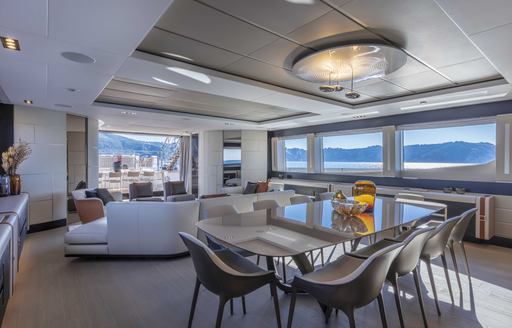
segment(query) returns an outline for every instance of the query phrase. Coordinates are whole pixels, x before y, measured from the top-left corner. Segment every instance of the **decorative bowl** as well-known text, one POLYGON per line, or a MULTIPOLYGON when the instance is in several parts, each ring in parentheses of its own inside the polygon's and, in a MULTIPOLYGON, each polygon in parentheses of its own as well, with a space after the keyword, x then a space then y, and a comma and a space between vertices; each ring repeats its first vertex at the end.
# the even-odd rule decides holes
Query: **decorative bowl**
POLYGON ((368 204, 366 203, 353 200, 349 200, 349 199, 341 201, 339 200, 333 199, 331 203, 332 203, 332 206, 335 211, 342 215, 349 216, 354 216, 362 213, 366 211, 368 204))

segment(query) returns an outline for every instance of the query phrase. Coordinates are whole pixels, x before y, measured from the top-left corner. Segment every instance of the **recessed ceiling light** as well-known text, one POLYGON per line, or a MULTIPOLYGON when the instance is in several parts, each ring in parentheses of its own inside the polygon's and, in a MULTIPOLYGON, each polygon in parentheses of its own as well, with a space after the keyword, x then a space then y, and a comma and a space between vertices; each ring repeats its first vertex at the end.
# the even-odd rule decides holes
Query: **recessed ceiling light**
POLYGON ((194 60, 188 57, 181 55, 173 53, 167 52, 162 52, 162 54, 168 56, 173 57, 177 59, 180 59, 188 61, 193 62, 194 60))
POLYGON ((137 114, 136 112, 130 111, 122 111, 121 114, 124 115, 129 115, 133 116, 137 114))
POLYGON ((152 77, 152 79, 158 82, 169 85, 173 86, 177 86, 177 84, 163 79, 161 79, 157 77, 152 77))
POLYGON ((29 99, 25 99, 24 102, 26 104, 32 105, 33 103, 33 101, 29 99))
POLYGON ((72 108, 72 106, 67 104, 55 104, 56 107, 67 108, 72 108))
POLYGON ((492 99, 504 97, 509 93, 505 92, 505 93, 476 97, 471 97, 467 98, 444 101, 442 101, 433 103, 429 103, 417 105, 407 106, 401 107, 400 110, 404 111, 416 109, 432 107, 446 105, 462 103, 475 101, 492 99))
POLYGON ((363 118, 367 117, 368 116, 379 114, 379 111, 373 111, 371 112, 361 113, 353 115, 352 114, 352 118, 356 119, 363 118))
POLYGON ((81 53, 75 52, 62 52, 61 55, 64 58, 74 62, 86 64, 91 64, 97 61, 93 58, 87 55, 81 53))
POLYGON ((3 47, 10 50, 20 51, 20 48, 18 40, 8 37, 2 37, 4 36, 0 37, 3 47))
POLYGON ((423 104, 427 104, 427 101, 423 100, 423 101, 418 102, 423 105, 423 104))
POLYGON ((302 4, 309 5, 314 4, 315 0, 284 0, 287 2, 295 4, 302 4))
POLYGON ((195 80, 206 84, 210 84, 211 83, 211 79, 205 74, 182 68, 176 67, 167 67, 167 69, 171 71, 190 78, 195 80))
POLYGON ((67 91, 75 93, 73 92, 76 92, 81 91, 75 88, 66 88, 67 91))
POLYGON ((227 126, 234 126, 234 123, 228 122, 223 123, 227 126))

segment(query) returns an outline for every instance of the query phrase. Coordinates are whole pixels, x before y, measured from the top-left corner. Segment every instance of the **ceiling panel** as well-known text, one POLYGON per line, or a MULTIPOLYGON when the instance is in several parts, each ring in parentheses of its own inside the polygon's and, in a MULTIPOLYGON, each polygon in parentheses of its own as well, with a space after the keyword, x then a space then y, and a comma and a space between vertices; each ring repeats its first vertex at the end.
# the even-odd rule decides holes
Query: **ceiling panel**
POLYGON ((398 45, 404 48, 423 61, 434 67, 440 67, 472 60, 482 57, 480 53, 434 1, 400 0, 377 1, 371 0, 354 0, 343 6, 342 10, 360 21, 372 30, 384 36, 398 45))
POLYGON ((248 21, 284 35, 305 24, 319 17, 328 12, 330 8, 319 1, 315 1, 310 4, 299 4, 281 0, 260 0, 256 1, 252 0, 200 0, 203 2, 248 21))
MULTIPOLYGON (((172 33, 155 28, 153 28, 140 45, 138 49, 143 51, 162 56, 165 52, 183 56, 190 58, 192 63, 196 63, 211 68, 221 68, 243 57, 234 53, 212 46, 172 33)), ((168 58, 177 59, 176 57, 169 56, 168 58)))
POLYGON ((253 102, 186 90, 166 90, 163 88, 158 88, 132 81, 127 81, 113 80, 109 84, 97 99, 97 101, 133 106, 182 111, 188 113, 246 120, 257 121, 268 120, 296 115, 304 114, 304 112, 253 102), (164 93, 168 91, 169 94, 164 93))
POLYGON ((482 80, 486 80, 500 77, 499 73, 495 69, 485 58, 481 58, 476 60, 472 61, 439 68, 440 73, 441 72, 457 83, 464 83, 477 81, 482 80))
POLYGON ((290 38, 305 46, 316 49, 321 49, 344 43, 348 43, 353 40, 376 39, 374 35, 364 30, 358 25, 337 12, 333 10, 319 18, 295 30, 287 35, 290 38))
POLYGON ((248 55, 251 57, 276 66, 285 68, 291 70, 291 68, 295 59, 299 55, 304 55, 312 53, 312 50, 309 49, 296 44, 285 39, 280 38, 275 41, 265 46, 248 55))
POLYGON ((164 14, 157 24, 158 27, 185 36, 241 54, 248 54, 277 39, 276 36, 259 28, 241 21, 195 1, 185 0, 176 0, 164 14))
POLYGON ((377 80, 365 81, 362 83, 355 83, 354 89, 361 93, 377 98, 384 98, 397 96, 402 95, 410 94, 410 91, 394 84, 384 80, 376 79, 377 80))
MULTIPOLYGON (((48 6, 47 1, 35 0, 18 0, 14 1, 10 0, 0 0, 0 25, 16 30, 30 33, 45 37, 47 36, 47 31, 48 13, 47 8, 48 6)), ((16 35, 6 35, 8 36, 16 38, 16 35)))
POLYGON ((423 91, 430 90, 436 88, 441 88, 449 86, 454 84, 449 81, 433 71, 427 71, 420 73, 398 77, 386 77, 383 79, 388 80, 401 87, 413 91, 423 91))
POLYGON ((436 0, 439 4, 455 21, 467 34, 471 35, 479 32, 510 23, 512 23, 512 1, 508 0, 436 0))

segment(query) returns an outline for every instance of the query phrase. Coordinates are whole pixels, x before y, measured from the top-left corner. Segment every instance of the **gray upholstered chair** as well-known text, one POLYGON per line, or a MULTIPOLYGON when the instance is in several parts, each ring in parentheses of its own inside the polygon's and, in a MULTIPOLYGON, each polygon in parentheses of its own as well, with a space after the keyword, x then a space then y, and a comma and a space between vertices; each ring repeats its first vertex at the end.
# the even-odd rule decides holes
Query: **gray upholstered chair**
MULTIPOLYGON (((419 261, 420 255, 434 228, 432 227, 425 227, 427 228, 418 229, 408 235, 408 236, 403 242, 404 246, 393 262, 388 272, 386 280, 390 282, 394 290, 394 295, 399 317, 400 324, 402 328, 404 327, 403 317, 400 300, 400 291, 398 281, 399 277, 405 276, 412 272, 414 277, 419 302, 423 320, 425 327, 428 326, 424 309, 424 306, 419 281, 419 274, 417 268, 419 261)), ((348 255, 365 259, 384 248, 400 242, 399 240, 385 238, 376 243, 349 254, 348 255)))
POLYGON ((265 200, 254 201, 253 206, 254 211, 263 210, 274 209, 279 207, 279 205, 276 200, 272 199, 269 199, 265 200))
POLYGON ((188 201, 197 199, 194 194, 188 194, 186 190, 184 181, 168 181, 163 184, 164 197, 164 201, 171 202, 188 201))
POLYGON ((297 195, 290 197, 290 201, 291 205, 301 204, 306 203, 311 203, 312 201, 310 197, 305 195, 297 195))
POLYGON ((137 183, 131 183, 129 186, 129 201, 163 201, 162 198, 153 196, 153 186, 151 182, 141 182, 137 183))
POLYGON ((384 305, 381 291, 388 272, 392 263, 402 248, 403 243, 394 243, 372 255, 367 259, 363 259, 345 255, 317 270, 299 277, 295 277, 292 283, 292 295, 289 312, 288 327, 290 328, 292 324, 297 291, 303 291, 317 299, 324 309, 326 323, 333 307, 342 310, 349 318, 350 327, 355 327, 354 309, 365 306, 377 298, 383 326, 387 327, 384 305))
POLYGON ((322 192, 324 193, 320 193, 318 197, 319 199, 319 201, 330 200, 335 196, 335 192, 322 192))
POLYGON ((190 328, 192 324, 200 286, 202 285, 211 292, 219 296, 219 303, 215 328, 221 327, 224 307, 227 301, 237 297, 241 297, 268 284, 269 284, 274 303, 274 307, 277 321, 277 326, 281 328, 281 324, 276 283, 275 272, 264 270, 250 261, 228 249, 223 249, 216 251, 210 250, 207 246, 197 239, 189 234, 181 232, 179 234, 191 254, 197 277, 189 319, 188 326, 190 328))

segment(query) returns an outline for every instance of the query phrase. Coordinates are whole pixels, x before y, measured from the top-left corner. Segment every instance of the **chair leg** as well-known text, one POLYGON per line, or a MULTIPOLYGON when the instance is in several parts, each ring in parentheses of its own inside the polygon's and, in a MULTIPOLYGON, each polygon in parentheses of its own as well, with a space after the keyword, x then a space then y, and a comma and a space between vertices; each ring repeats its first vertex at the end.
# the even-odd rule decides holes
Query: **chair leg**
POLYGON ((456 273, 456 277, 459 288, 461 298, 462 300, 462 295, 463 291, 462 290, 462 286, 459 273, 458 266, 457 262, 456 257, 453 246, 453 243, 449 243, 448 247, 449 247, 455 272, 456 273))
POLYGON ((294 312, 296 300, 296 296, 297 290, 294 288, 293 287, 291 294, 291 298, 290 302, 288 319, 287 328, 291 328, 292 326, 292 324, 294 312))
POLYGON ((230 304, 230 315, 232 316, 234 314, 233 305, 233 300, 232 298, 229 300, 230 304))
POLYGON ((260 255, 257 255, 257 259, 256 263, 259 267, 260 259, 260 255))
POLYGON ((464 242, 460 242, 459 244, 462 250, 464 256, 465 262, 466 273, 467 273, 470 285, 470 288, 472 284, 470 271, 469 266, 465 249, 464 242))
POLYGON ((377 298, 379 306, 379 310, 381 318, 383 328, 387 328, 387 322, 385 310, 382 294, 383 293, 380 293, 377 298))
POLYGON ((280 311, 278 298, 276 286, 275 282, 272 282, 270 285, 271 292, 273 297, 275 313, 276 317, 277 325, 278 328, 281 328, 281 324, 280 311))
POLYGON ((450 280, 446 258, 445 252, 443 250, 443 254, 441 256, 443 266, 446 279, 452 304, 454 304, 454 300, 453 293, 450 280))
POLYGON ((283 283, 286 283, 287 282, 286 269, 286 262, 284 257, 282 258, 282 262, 283 278, 283 283))
POLYGON ((215 328, 220 328, 221 326, 223 315, 225 303, 227 302, 227 299, 223 297, 219 297, 219 302, 217 316, 215 328))
POLYGON ((441 315, 441 313, 438 300, 437 291, 436 291, 434 279, 432 270, 430 260, 428 260, 424 262, 426 262, 429 278, 433 292, 436 306, 437 312, 440 317, 441 315))
POLYGON ((343 247, 344 254, 346 254, 346 249, 345 242, 342 243, 343 247))
POLYGON ((402 311, 400 299, 400 290, 398 284, 398 274, 395 274, 390 280, 392 286, 394 290, 394 296, 397 309, 399 318, 400 326, 402 328, 404 328, 404 324, 402 311))
POLYGON ((197 302, 198 295, 201 283, 200 282, 197 278, 196 280, 192 303, 189 317, 188 328, 190 328, 192 325, 194 315, 197 302))
POLYGON ((356 328, 355 321, 354 309, 350 309, 346 311, 345 312, 349 320, 349 324, 350 328, 356 328))
POLYGON ((420 279, 418 271, 416 267, 413 271, 413 273, 416 289, 418 295, 418 299, 420 306, 422 317, 424 324, 425 328, 429 327, 428 326, 424 306, 420 285, 420 279))
POLYGON ((243 296, 241 297, 242 301, 242 305, 243 313, 245 316, 246 312, 246 307, 245 296, 243 296))
POLYGON ((324 260, 324 254, 323 249, 324 248, 320 249, 321 265, 323 266, 325 265, 324 260))

